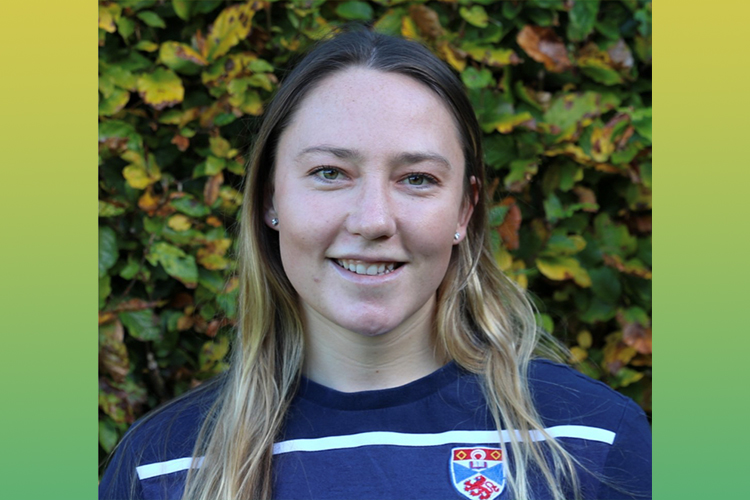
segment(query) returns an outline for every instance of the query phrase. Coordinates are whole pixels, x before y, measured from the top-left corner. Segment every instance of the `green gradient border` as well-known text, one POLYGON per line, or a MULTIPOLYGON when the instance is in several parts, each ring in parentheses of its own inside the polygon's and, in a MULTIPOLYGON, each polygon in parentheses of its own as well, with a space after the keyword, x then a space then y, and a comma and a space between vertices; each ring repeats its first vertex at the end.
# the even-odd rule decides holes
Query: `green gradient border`
MULTIPOLYGON (((3 76, 0 80, 0 236, 0 308, 3 326, 0 362, 3 408, 0 414, 0 499, 95 499, 97 478, 96 293, 96 1, 7 2, 0 17, 3 76)), ((750 211, 744 191, 750 176, 745 152, 749 128, 750 97, 746 77, 750 3, 739 0, 709 3, 693 1, 654 2, 655 182, 655 331, 656 367, 654 398, 654 498, 667 499, 743 498, 748 439, 744 431, 749 397, 743 363, 750 344, 744 335, 747 289, 750 279, 744 242, 750 211)))
POLYGON ((654 170, 655 202, 654 301, 655 365, 653 411, 655 499, 744 498, 746 492, 748 435, 743 429, 747 422, 750 397, 744 363, 750 344, 745 333, 750 268, 745 264, 749 208, 746 184, 750 179, 746 149, 750 128, 747 118, 749 110, 747 39, 750 3, 739 0, 709 3, 694 1, 655 2, 653 51, 654 71, 654 170))
POLYGON ((97 151, 97 5, 95 1, 59 1, 4 2, 0 14, 0 50, 2 67, 0 81, 0 291, 2 338, 0 345, 0 378, 2 401, 0 416, 0 499, 96 499, 97 473, 97 307, 97 151))

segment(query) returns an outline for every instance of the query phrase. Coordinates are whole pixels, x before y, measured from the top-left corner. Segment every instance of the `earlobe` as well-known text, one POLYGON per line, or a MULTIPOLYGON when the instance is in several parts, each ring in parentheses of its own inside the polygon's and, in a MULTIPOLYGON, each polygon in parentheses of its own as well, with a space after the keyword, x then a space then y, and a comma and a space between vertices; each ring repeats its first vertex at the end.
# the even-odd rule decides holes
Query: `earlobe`
POLYGON ((465 237, 466 233, 466 229, 473 213, 474 207, 478 202, 479 198, 479 184, 475 176, 470 177, 471 193, 465 198, 462 204, 461 211, 456 232, 454 236, 454 244, 460 243, 465 237))
POLYGON ((274 230, 278 230, 279 220, 278 216, 273 208, 268 208, 264 216, 264 220, 267 226, 274 230))
POLYGON ((264 221, 269 228, 276 230, 278 230, 279 221, 279 217, 275 209, 275 205, 274 194, 272 190, 266 194, 265 199, 265 206, 264 221))

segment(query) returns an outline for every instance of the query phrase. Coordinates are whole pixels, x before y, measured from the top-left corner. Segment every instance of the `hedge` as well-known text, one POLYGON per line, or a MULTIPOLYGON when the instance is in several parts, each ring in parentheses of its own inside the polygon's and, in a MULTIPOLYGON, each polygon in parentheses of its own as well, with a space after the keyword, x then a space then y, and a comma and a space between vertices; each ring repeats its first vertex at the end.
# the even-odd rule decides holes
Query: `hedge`
POLYGON ((530 292, 539 306, 541 323, 571 348, 573 365, 634 399, 650 414, 651 399, 651 3, 638 0, 418 1, 249 1, 131 0, 99 3, 99 457, 104 459, 133 421, 152 408, 222 371, 237 313, 237 281, 233 256, 245 161, 265 106, 295 58, 336 26, 353 21, 371 25, 378 31, 421 41, 454 69, 466 86, 481 125, 493 203, 491 210, 492 242, 498 266, 530 292))

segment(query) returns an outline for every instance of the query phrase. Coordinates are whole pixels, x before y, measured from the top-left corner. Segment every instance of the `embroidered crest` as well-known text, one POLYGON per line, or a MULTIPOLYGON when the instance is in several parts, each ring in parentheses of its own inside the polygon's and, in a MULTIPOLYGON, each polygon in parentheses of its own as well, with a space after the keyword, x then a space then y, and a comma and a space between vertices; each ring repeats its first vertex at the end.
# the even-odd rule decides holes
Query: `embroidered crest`
POLYGON ((495 448, 475 447, 473 448, 455 448, 451 450, 451 469, 453 486, 465 497, 472 500, 493 500, 501 494, 505 486, 505 480, 502 450, 495 448))

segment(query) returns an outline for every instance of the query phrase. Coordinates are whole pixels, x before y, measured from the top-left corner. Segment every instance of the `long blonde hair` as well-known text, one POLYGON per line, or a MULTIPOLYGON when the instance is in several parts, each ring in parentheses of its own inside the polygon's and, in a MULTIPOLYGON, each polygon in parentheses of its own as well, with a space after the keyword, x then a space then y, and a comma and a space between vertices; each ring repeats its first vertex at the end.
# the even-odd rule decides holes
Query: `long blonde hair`
POLYGON ((530 468, 541 474, 556 500, 564 498, 564 490, 578 496, 578 484, 571 456, 544 432, 540 418, 533 406, 526 373, 538 346, 539 335, 532 306, 523 291, 497 269, 489 248, 487 204, 481 188, 485 185, 481 135, 476 118, 459 80, 441 61, 417 43, 358 29, 337 34, 311 51, 285 79, 267 110, 255 142, 247 173, 240 233, 240 320, 228 378, 200 432, 193 456, 205 456, 200 469, 190 469, 182 498, 193 500, 238 499, 256 500, 272 498, 272 449, 299 381, 304 351, 303 325, 295 291, 282 269, 277 233, 267 228, 262 219, 269 194, 278 139, 306 95, 325 78, 348 67, 357 66, 410 76, 436 92, 454 117, 463 147, 466 168, 465 193, 471 199, 470 177, 477 179, 481 194, 474 201, 474 211, 464 240, 454 248, 449 268, 437 294, 436 334, 441 347, 460 366, 478 376, 497 428, 514 429, 507 444, 500 440, 504 455, 511 451, 514 459, 509 466, 508 485, 515 498, 528 499, 530 468), (545 433, 546 441, 530 439, 532 432, 545 433))

